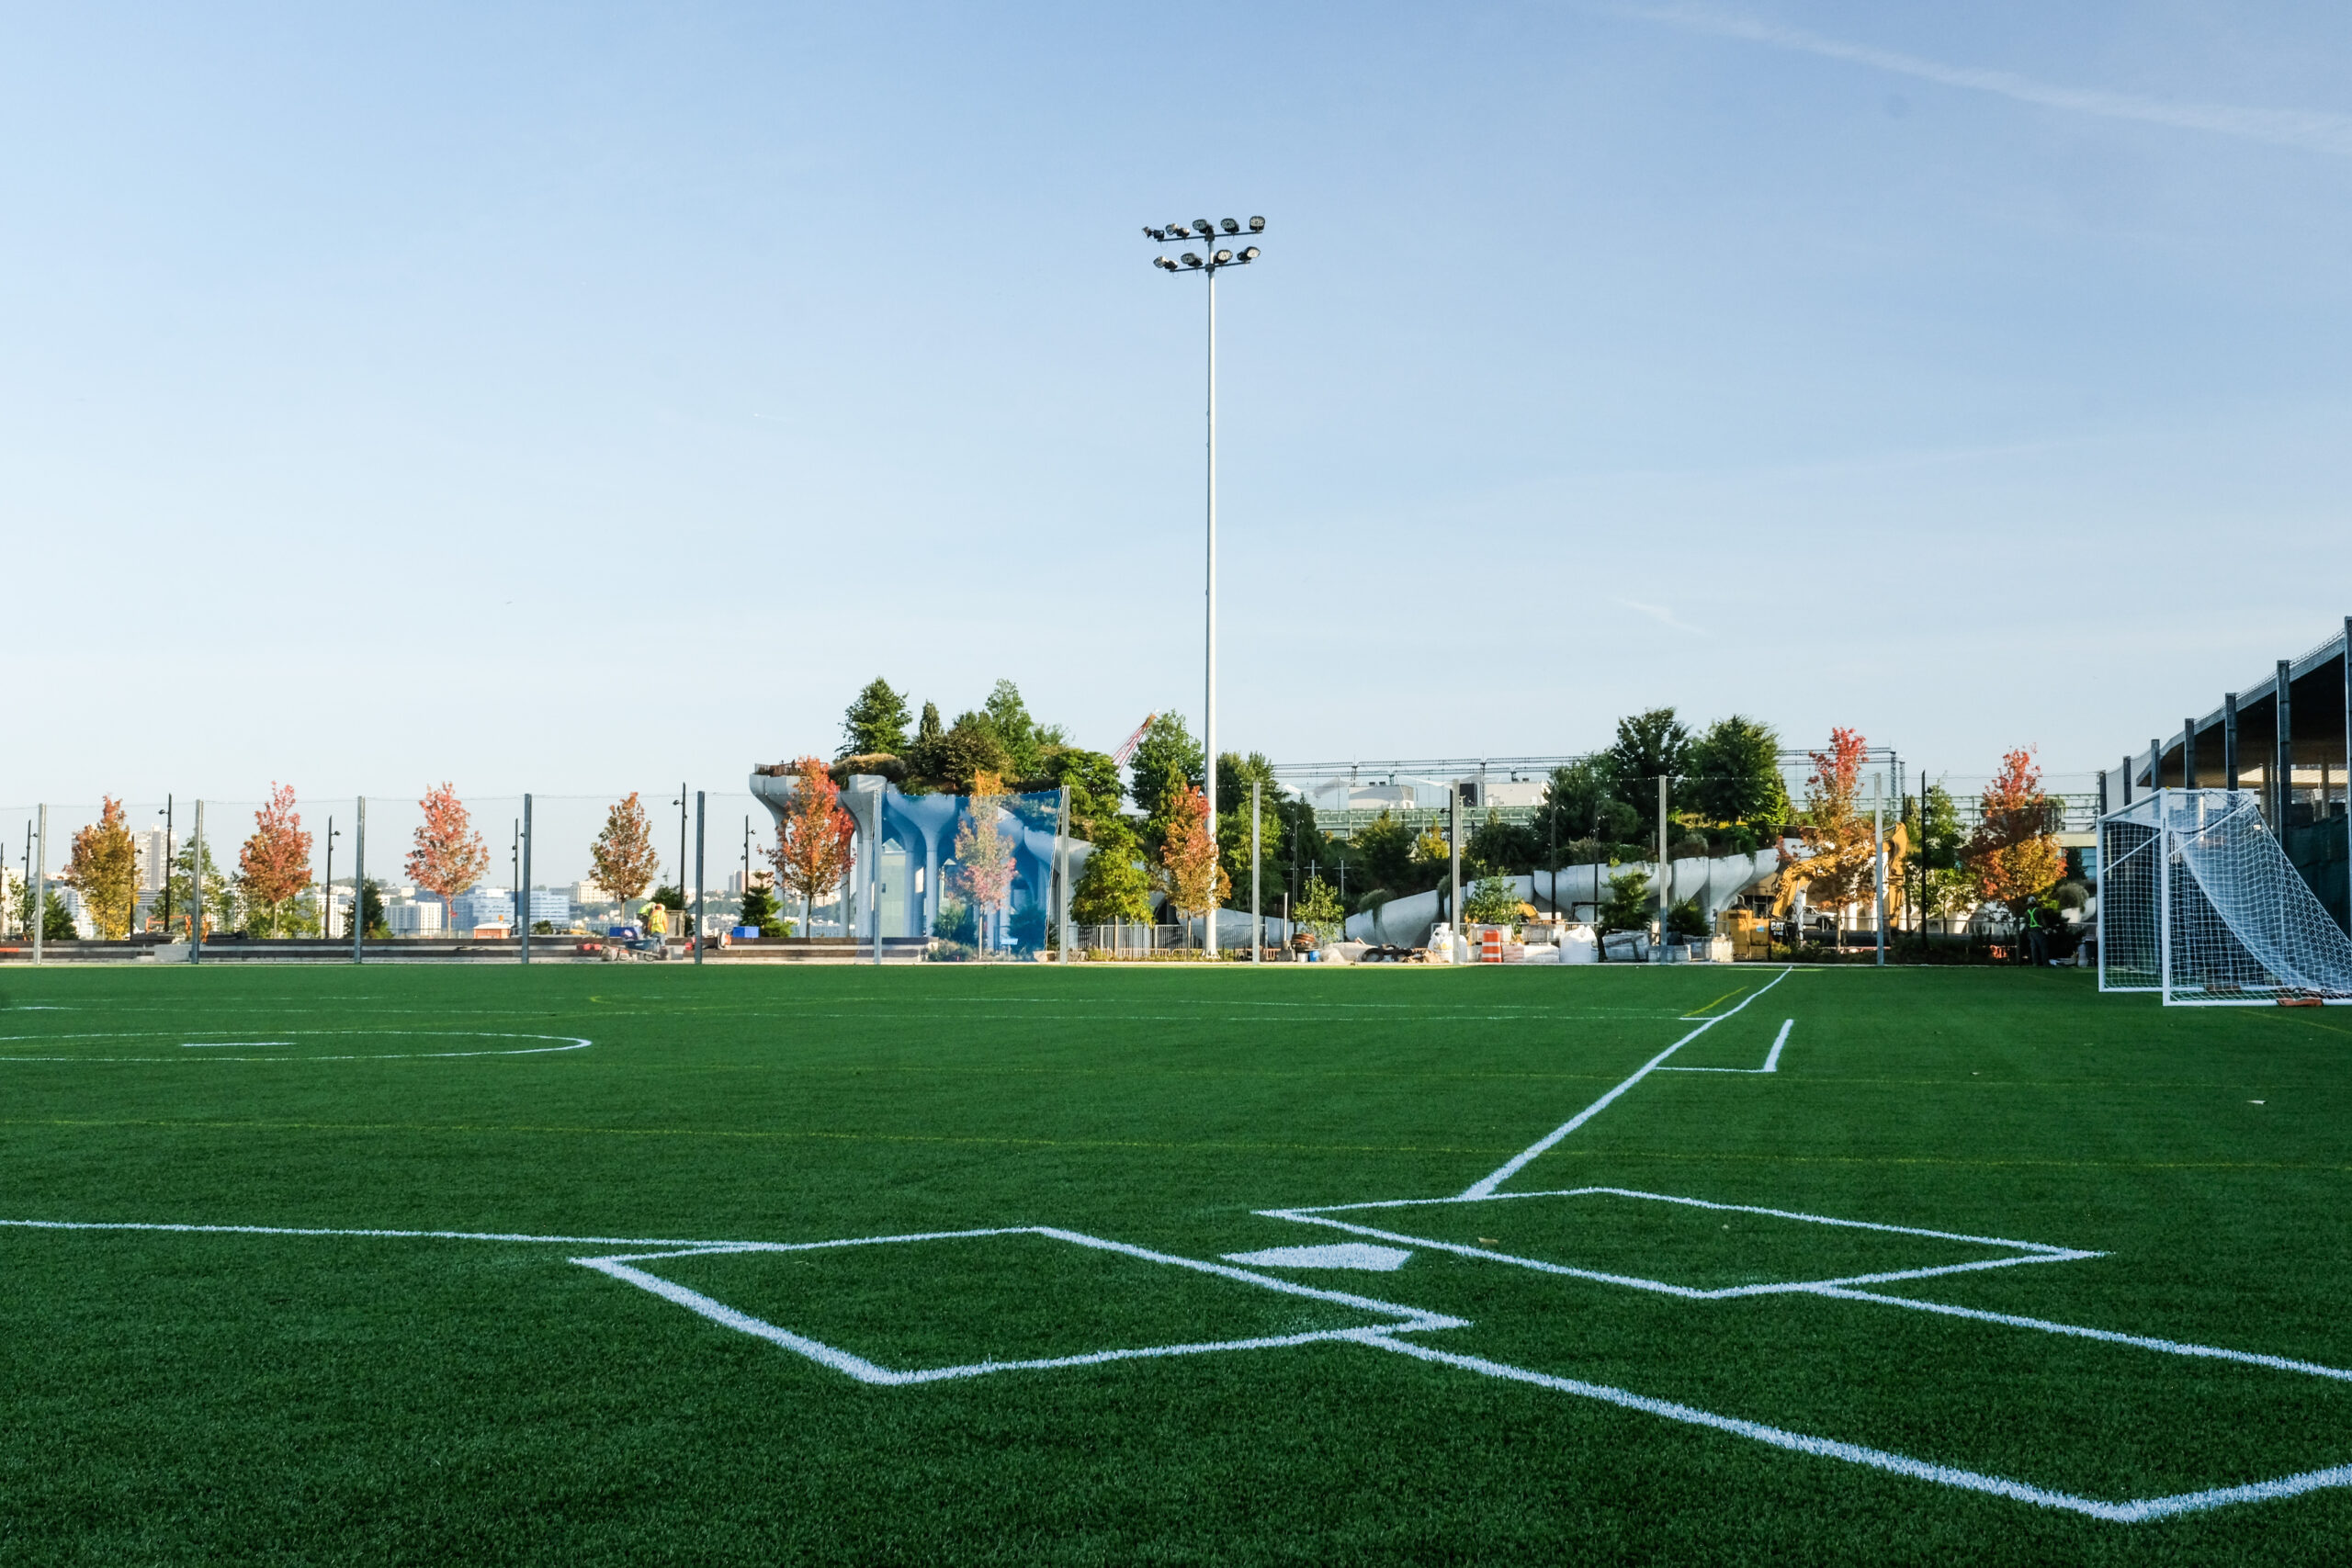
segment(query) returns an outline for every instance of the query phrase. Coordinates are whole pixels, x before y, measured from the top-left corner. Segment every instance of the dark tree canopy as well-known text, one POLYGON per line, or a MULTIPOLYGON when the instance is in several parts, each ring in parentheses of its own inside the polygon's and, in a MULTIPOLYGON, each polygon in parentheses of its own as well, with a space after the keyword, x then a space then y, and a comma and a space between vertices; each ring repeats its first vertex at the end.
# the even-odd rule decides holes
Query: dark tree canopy
POLYGON ((1687 728, 1678 720, 1674 708, 1662 706, 1618 721, 1614 742, 1600 761, 1613 795, 1646 817, 1656 812, 1657 779, 1690 773, 1690 737, 1687 728))
POLYGON ((1203 747, 1190 734, 1181 715, 1164 714, 1152 718, 1130 760, 1130 796, 1148 817, 1160 813, 1171 769, 1179 785, 1204 786, 1203 747))
POLYGON ((1788 799, 1778 764, 1779 739, 1772 728, 1737 714, 1716 721, 1690 748, 1690 772, 1696 776, 1678 795, 1708 822, 1776 829, 1787 818, 1788 799))

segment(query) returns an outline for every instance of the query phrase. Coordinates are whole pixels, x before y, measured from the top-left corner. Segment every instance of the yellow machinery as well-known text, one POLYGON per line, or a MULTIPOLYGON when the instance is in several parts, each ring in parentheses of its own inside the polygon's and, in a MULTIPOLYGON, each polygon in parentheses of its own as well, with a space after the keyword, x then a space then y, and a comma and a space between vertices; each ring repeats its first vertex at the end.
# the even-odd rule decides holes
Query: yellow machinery
MULTIPOLYGON (((1799 892, 1816 881, 1832 881, 1860 886, 1867 895, 1871 884, 1872 842, 1866 835, 1845 845, 1828 848, 1807 859, 1784 861, 1779 872, 1771 915, 1775 919, 1786 919, 1799 892)), ((1900 927, 1905 906, 1905 882, 1903 873, 1908 852, 1907 824, 1898 823, 1886 835, 1887 866, 1886 877, 1887 921, 1890 929, 1900 927)))

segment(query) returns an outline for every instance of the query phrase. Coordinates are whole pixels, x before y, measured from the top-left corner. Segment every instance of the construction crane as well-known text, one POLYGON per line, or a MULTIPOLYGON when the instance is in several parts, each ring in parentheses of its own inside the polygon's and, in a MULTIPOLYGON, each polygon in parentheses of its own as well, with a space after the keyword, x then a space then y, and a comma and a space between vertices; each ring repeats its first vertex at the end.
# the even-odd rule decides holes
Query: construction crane
POLYGON ((1115 765, 1125 766, 1157 717, 1157 713, 1148 715, 1146 718, 1114 753, 1112 758, 1115 765))

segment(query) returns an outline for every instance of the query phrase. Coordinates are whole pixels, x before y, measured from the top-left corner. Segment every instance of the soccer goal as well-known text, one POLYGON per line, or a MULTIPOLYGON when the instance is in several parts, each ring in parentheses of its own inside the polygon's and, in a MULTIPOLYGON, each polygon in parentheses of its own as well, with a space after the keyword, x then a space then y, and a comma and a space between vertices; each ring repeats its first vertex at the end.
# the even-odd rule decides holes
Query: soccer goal
POLYGON ((2102 991, 2160 991, 2165 1005, 2254 1005, 2301 998, 2352 1003, 2352 944, 2297 872, 2259 808, 2259 795, 2251 791, 2165 789, 2102 818, 2099 830, 2098 953, 2102 991))

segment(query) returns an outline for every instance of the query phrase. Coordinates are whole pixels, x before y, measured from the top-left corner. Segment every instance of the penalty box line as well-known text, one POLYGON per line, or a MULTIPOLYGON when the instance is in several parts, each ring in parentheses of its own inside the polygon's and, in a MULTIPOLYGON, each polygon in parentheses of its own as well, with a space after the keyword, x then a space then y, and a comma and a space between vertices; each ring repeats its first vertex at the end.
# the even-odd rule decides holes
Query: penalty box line
POLYGON ((1792 974, 1792 967, 1786 967, 1770 982, 1729 1010, 1704 1021, 1654 1057, 1588 1107, 1459 1195, 1465 1199, 1488 1198, 1507 1180, 1600 1112, 1651 1073, 1665 1064, 1677 1051, 1724 1021, 1734 1017, 1792 974))
POLYGON ((2134 1523, 2246 1502, 2278 1500, 2319 1489, 2352 1486, 2352 1466, 2335 1466, 2247 1484, 2112 1503, 2035 1486, 2008 1478, 1923 1461, 1887 1450, 1798 1433, 1605 1385, 1549 1374, 1375 1334, 1360 1337, 1360 1342, 1422 1360, 1591 1399, 1633 1411, 1741 1437, 1783 1450, 1854 1463, 1923 1481, 2118 1523, 2134 1523))

